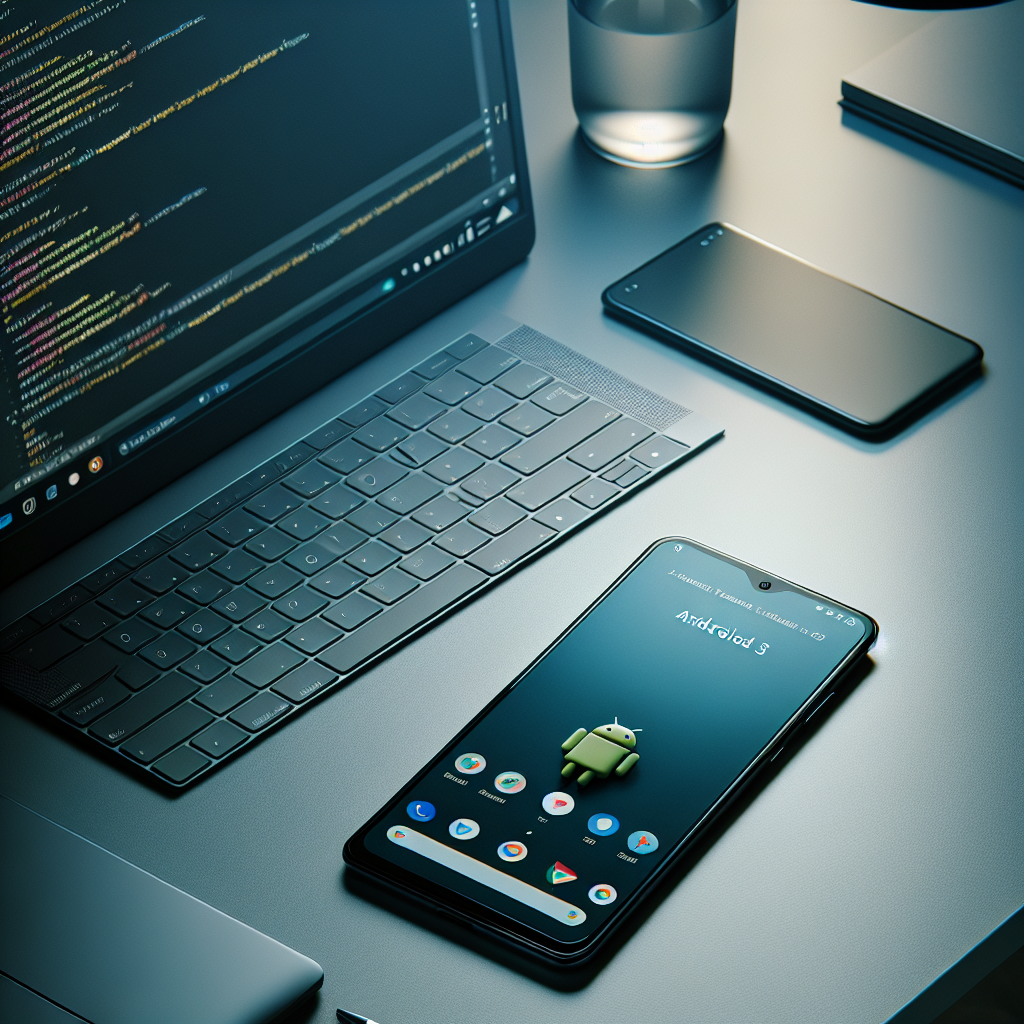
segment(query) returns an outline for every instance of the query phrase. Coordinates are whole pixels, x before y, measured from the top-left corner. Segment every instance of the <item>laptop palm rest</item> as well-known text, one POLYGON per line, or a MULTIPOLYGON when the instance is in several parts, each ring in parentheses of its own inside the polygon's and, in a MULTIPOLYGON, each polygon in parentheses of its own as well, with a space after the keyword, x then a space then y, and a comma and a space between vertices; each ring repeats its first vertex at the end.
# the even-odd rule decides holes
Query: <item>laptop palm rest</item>
POLYGON ((61 1020, 58 1007, 95 1024, 174 1024, 184 1021, 235 1024, 275 1020, 322 985, 323 971, 317 963, 11 800, 0 795, 0 921, 0 971, 19 985, 0 984, 0 1019, 19 1019, 25 1008, 36 1005, 39 1021, 61 1020), (53 1009, 33 1002, 26 990, 46 998, 53 1009))

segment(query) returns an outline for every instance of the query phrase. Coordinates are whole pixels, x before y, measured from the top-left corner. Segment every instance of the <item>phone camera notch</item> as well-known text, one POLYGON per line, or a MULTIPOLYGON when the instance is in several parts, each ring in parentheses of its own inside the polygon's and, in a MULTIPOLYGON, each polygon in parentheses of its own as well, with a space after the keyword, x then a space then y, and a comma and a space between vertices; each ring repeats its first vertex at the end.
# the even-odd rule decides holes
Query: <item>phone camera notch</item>
POLYGON ((766 591, 770 589, 772 585, 770 581, 761 581, 758 585, 760 589, 766 591))

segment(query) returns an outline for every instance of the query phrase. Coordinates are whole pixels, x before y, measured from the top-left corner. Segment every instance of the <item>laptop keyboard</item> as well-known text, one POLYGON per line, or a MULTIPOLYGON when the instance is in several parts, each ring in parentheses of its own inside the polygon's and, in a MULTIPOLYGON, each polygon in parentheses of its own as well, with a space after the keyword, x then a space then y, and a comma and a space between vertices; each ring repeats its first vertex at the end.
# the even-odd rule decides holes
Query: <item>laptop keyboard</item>
POLYGON ((470 334, 462 337, 6 629, 2 638, 4 685, 94 741, 175 786, 190 785, 316 698, 340 685, 394 647, 692 453, 692 449, 508 351, 470 334))

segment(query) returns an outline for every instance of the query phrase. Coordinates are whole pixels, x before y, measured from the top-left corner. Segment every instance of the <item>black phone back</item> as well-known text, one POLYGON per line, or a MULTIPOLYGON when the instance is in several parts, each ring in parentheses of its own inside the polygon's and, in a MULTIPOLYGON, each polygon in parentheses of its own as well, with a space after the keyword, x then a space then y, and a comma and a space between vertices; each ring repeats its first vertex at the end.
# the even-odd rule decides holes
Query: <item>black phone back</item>
POLYGON ((845 282, 732 226, 717 223, 708 225, 606 289, 602 298, 607 311, 854 434, 876 440, 890 437, 962 385, 979 370, 984 353, 976 343, 845 282))

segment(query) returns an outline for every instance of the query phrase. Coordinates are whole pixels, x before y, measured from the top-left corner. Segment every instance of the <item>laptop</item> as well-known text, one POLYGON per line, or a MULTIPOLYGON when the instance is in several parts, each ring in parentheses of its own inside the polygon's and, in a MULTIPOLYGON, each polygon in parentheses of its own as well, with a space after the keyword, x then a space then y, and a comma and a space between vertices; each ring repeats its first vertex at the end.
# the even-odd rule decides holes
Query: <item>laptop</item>
POLYGON ((192 786, 424 630, 723 435, 720 427, 674 399, 637 385, 562 343, 501 315, 466 321, 425 358, 391 362, 390 380, 236 479, 223 481, 194 508, 171 508, 161 528, 82 576, 60 552, 525 258, 534 240, 534 225, 508 12, 499 0, 347 4, 215 2, 77 6, 34 0, 7 4, 0 85, 8 126, 0 157, 0 267, 4 323, 0 571, 5 585, 52 558, 64 585, 35 609, 4 602, 0 693, 104 757, 165 789, 192 786))

